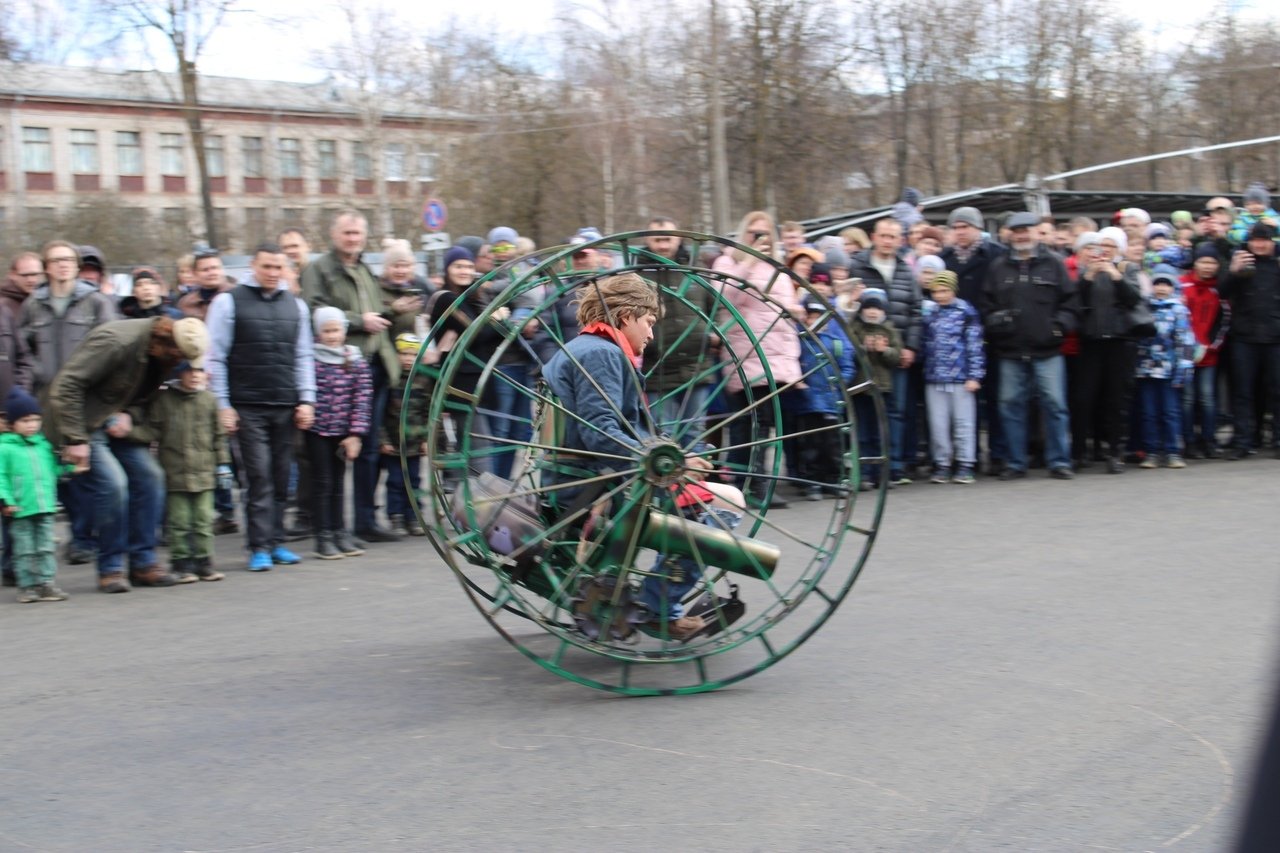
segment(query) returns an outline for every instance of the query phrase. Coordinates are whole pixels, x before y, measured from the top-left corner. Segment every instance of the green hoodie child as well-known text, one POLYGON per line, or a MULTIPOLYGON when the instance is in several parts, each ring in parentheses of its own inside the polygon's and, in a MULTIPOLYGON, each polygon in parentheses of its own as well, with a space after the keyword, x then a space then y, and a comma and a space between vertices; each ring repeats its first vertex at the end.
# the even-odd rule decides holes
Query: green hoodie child
POLYGON ((65 600, 68 596, 54 584, 56 569, 54 521, 57 504, 57 479, 70 468, 59 463, 50 444, 41 433, 42 417, 39 405, 31 395, 19 387, 12 390, 5 401, 5 413, 14 431, 0 435, 0 502, 12 533, 15 568, 19 589, 17 600, 21 603, 65 600))

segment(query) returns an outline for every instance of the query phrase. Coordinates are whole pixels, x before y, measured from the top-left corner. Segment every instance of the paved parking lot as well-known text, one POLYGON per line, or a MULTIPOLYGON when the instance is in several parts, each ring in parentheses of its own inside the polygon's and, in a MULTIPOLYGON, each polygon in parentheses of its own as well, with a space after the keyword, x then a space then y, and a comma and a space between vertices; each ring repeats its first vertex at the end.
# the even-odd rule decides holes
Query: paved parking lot
MULTIPOLYGON (((0 850, 97 851, 688 850, 1223 850, 1234 833, 1274 680, 1278 632, 1276 501, 1280 462, 1196 463, 1186 471, 1132 471, 1119 478, 1088 472, 1073 482, 983 480, 973 487, 917 485, 895 490, 872 561, 842 609, 804 648, 769 671, 715 694, 628 700, 573 685, 534 667, 488 629, 423 539, 376 547, 367 557, 247 574, 233 536, 217 540, 227 581, 114 596, 96 595, 87 567, 67 567, 59 580, 72 600, 56 604, 0 603, 0 721, 0 850)), ((779 512, 799 531, 811 523, 803 505, 779 512)))

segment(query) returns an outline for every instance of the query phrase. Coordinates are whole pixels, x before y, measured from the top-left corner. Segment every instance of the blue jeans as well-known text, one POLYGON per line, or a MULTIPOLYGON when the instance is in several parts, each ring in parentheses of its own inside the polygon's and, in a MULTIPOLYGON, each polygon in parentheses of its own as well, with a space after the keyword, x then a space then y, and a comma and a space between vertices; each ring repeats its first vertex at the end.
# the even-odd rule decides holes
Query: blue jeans
MULTIPOLYGON (((494 376, 488 381, 493 387, 497 410, 490 418, 490 425, 496 438, 528 443, 532 436, 532 420, 531 395, 520 388, 529 388, 528 367, 524 364, 503 364, 496 369, 507 378, 494 376)), ((507 445, 511 449, 497 454, 493 459, 494 473, 501 477, 510 478, 518 447, 507 445)))
POLYGON ((94 531, 94 492, 89 478, 77 475, 70 478, 58 487, 59 496, 69 516, 72 546, 80 550, 93 551, 96 547, 94 531))
POLYGON ((90 470, 82 475, 89 482, 94 500, 94 517, 98 533, 98 575, 106 575, 123 572, 126 553, 132 569, 142 569, 157 564, 156 548, 158 527, 163 509, 165 492, 163 472, 147 446, 109 438, 103 430, 97 430, 90 436, 90 470))
POLYGON ((1172 379, 1139 378, 1137 382, 1138 396, 1141 410, 1142 450, 1149 454, 1175 455, 1180 453, 1181 423, 1181 389, 1174 388, 1172 379))
MULTIPOLYGON (((857 395, 853 399, 858 441, 858 452, 860 457, 874 457, 883 454, 879 424, 873 397, 866 395, 857 395)), ((860 464, 860 479, 875 484, 879 483, 882 469, 882 465, 875 463, 860 464)), ((885 394, 886 404, 890 395, 885 394)))
POLYGON ((1193 379, 1183 388, 1183 424, 1184 446, 1189 449, 1198 444, 1207 450, 1217 447, 1216 435, 1217 419, 1216 392, 1216 383, 1217 373, 1216 366, 1195 367, 1193 379))
MULTIPOLYGON (((639 600, 656 619, 669 621, 680 618, 684 612, 683 600, 695 587, 702 576, 702 569, 694 558, 686 556, 670 557, 658 554, 652 570, 656 575, 644 578, 639 600)), ((698 520, 709 527, 732 531, 740 524, 743 515, 733 510, 716 507, 701 513, 698 520)))
POLYGON ((388 516, 402 516, 408 519, 414 517, 414 506, 418 501, 418 491, 421 485, 421 468, 422 456, 413 456, 408 459, 409 474, 407 488, 400 456, 396 455, 382 455, 381 464, 386 473, 386 507, 388 516))
POLYGON ((1050 469, 1071 468, 1069 415, 1065 398, 1065 367, 1063 355, 1056 355, 1045 358, 1016 359, 1000 358, 1000 416, 1003 424, 1009 469, 1027 471, 1027 426, 1029 406, 1033 398, 1039 398, 1046 441, 1045 451, 1046 463, 1050 469))
POLYGON ((697 385, 680 392, 653 392, 649 396, 651 414, 660 433, 664 433, 685 446, 690 446, 705 429, 705 411, 710 388, 706 385, 697 385))

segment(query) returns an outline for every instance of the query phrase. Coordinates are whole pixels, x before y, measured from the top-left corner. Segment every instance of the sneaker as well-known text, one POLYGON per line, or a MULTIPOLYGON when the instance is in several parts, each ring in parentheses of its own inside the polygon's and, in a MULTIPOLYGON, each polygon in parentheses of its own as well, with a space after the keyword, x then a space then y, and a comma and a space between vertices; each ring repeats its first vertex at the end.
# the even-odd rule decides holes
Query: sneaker
POLYGON ((913 480, 904 472, 895 472, 890 474, 890 483, 895 486, 903 486, 912 484, 913 480))
POLYGON ((404 537, 409 535, 406 525, 404 516, 398 515, 389 517, 389 532, 398 537, 404 537))
POLYGON ((282 546, 276 546, 270 553, 270 558, 273 563, 279 565, 295 565, 301 562, 301 557, 295 553, 282 546))
POLYGON ((379 543, 386 543, 399 541, 401 537, 393 532, 375 525, 376 526, 355 530, 356 535, 366 542, 379 543))
POLYGON ((247 569, 253 572, 263 572, 270 571, 273 564, 271 554, 265 550, 256 550, 252 554, 248 562, 247 569))
POLYGON ((405 523, 406 530, 410 536, 420 537, 425 535, 426 531, 416 514, 406 516, 405 523))
POLYGON ((1146 455, 1138 465, 1139 469, 1156 469, 1158 466, 1158 461, 1154 454, 1150 455, 1146 455))
POLYGON ((212 567, 211 562, 208 558, 197 558, 194 565, 193 572, 200 581, 214 582, 224 579, 225 575, 212 567))
POLYGON ((359 556, 365 553, 364 543, 357 539, 355 539, 348 531, 342 530, 334 532, 333 537, 334 545, 339 552, 345 556, 359 556))
POLYGON ((1205 451, 1205 457, 1209 459, 1218 459, 1222 458, 1223 454, 1222 450, 1216 446, 1209 446, 1205 451))
POLYGON ((103 575, 98 578, 99 590, 104 593, 112 594, 127 593, 132 588, 126 583, 123 572, 117 572, 103 575))
POLYGON ((40 600, 39 587, 21 587, 17 593, 16 600, 19 603, 34 603, 40 600))
POLYGON ((238 533, 240 528, 237 521, 229 514, 218 516, 213 525, 213 531, 215 535, 220 535, 238 533))
POLYGON ((57 587, 52 583, 45 583, 34 589, 38 595, 38 600, 44 602, 61 601, 69 599, 69 595, 57 587))
POLYGON ((1027 474, 1026 470, 1005 467, 998 475, 998 480, 1007 481, 1026 478, 1027 474))
POLYGON ((1186 463, 1182 457, 1175 454, 1170 454, 1166 460, 1166 467, 1172 469, 1183 469, 1187 467, 1186 463))
POLYGON ((314 556, 324 560, 329 560, 342 559, 345 555, 335 544, 332 534, 324 534, 317 538, 316 547, 313 552, 314 556))
POLYGON ((66 558, 71 565, 79 565, 91 563, 96 559, 96 551, 90 548, 83 548, 75 546, 74 543, 68 543, 66 550, 66 558))
POLYGON ((821 486, 811 485, 805 489, 804 495, 804 499, 808 501, 819 501, 823 500, 823 492, 821 486))
POLYGON ((1125 469, 1125 464, 1120 457, 1110 457, 1107 461, 1107 474, 1123 474, 1125 469))
POLYGON ((187 569, 175 569, 172 573, 176 580, 176 584, 186 584, 198 582, 199 578, 194 571, 187 569))
POLYGON ((948 469, 940 468, 935 468, 929 481, 934 484, 945 484, 950 482, 951 477, 948 469))
POLYGON ((955 484, 966 485, 974 484, 975 480, 973 469, 966 466, 962 466, 957 470, 956 474, 952 477, 951 482, 955 484))
POLYGON ((1069 467, 1061 466, 1051 469, 1049 477, 1060 480, 1074 480, 1074 473, 1069 467))

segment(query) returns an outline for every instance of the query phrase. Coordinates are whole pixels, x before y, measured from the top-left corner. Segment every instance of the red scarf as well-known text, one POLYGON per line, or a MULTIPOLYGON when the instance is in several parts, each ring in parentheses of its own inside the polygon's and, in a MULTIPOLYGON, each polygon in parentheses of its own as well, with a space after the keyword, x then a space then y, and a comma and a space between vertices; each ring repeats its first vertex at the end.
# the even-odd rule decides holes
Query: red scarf
POLYGON ((635 352, 629 340, 623 335, 619 329, 604 322, 597 321, 589 324, 580 330, 580 334, 591 334, 611 340, 621 348, 624 354, 629 359, 636 369, 640 369, 642 365, 642 355, 635 352))

